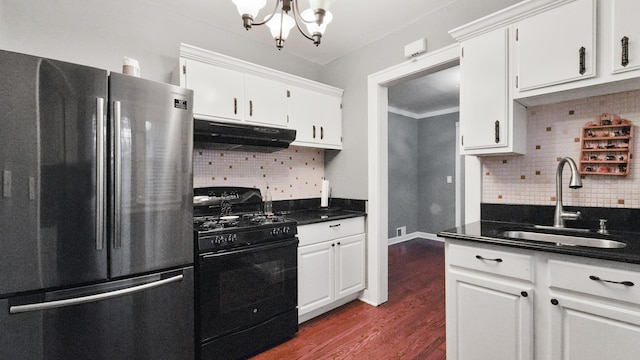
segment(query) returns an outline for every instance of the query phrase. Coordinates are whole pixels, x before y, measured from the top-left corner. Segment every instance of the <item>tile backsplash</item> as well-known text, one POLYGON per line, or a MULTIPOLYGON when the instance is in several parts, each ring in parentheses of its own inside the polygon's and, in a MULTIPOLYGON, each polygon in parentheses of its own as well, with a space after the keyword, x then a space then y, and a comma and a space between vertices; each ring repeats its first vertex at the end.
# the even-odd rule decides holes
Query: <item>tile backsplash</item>
POLYGON ((194 149, 194 187, 221 186, 238 186, 259 188, 264 194, 268 184, 273 200, 280 200, 314 198, 319 198, 321 194, 322 181, 324 177, 324 151, 312 148, 291 146, 287 149, 271 153, 260 153, 236 151, 201 149, 194 149))
MULTIPOLYGON (((482 161, 482 203, 503 204, 554 205, 556 192, 555 179, 558 161, 563 157, 569 156, 579 163, 580 157, 580 137, 583 126, 603 113, 613 113, 631 121, 635 126, 640 124, 640 90, 593 97, 547 105, 536 106, 527 108, 527 154, 522 156, 506 156, 484 157, 482 161)), ((570 172, 566 165, 563 174, 563 201, 564 205, 617 208, 640 208, 640 164, 632 157, 629 167, 630 172, 627 176, 584 175, 582 189, 573 190, 568 188, 570 172)), ((640 154, 640 140, 633 138, 633 153, 640 154)))

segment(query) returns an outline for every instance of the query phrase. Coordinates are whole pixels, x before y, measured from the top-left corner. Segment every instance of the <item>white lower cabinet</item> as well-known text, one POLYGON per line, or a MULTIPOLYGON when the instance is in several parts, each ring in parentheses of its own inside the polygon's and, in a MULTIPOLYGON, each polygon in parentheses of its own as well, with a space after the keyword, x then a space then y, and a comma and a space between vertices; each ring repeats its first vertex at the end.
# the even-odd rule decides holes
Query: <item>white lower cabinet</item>
POLYGON ((533 251, 447 239, 446 253, 447 259, 446 281, 447 315, 447 360, 535 359, 540 360, 622 360, 638 358, 640 351, 640 271, 637 265, 533 251))
POLYGON ((533 353, 533 284, 529 282, 531 257, 506 252, 447 244, 446 310, 447 314, 446 324, 447 336, 447 359, 531 360, 533 353))
POLYGON ((563 261, 549 260, 550 283, 550 300, 544 305, 550 309, 551 331, 551 348, 550 359, 581 360, 599 359, 618 360, 638 358, 640 351, 640 280, 640 273, 587 264, 579 264, 563 261))
POLYGON ((300 243, 298 250, 298 306, 299 316, 311 313, 316 316, 322 313, 322 309, 331 310, 331 305, 346 297, 357 293, 365 288, 365 245, 364 218, 347 219, 300 226, 298 228, 300 243))

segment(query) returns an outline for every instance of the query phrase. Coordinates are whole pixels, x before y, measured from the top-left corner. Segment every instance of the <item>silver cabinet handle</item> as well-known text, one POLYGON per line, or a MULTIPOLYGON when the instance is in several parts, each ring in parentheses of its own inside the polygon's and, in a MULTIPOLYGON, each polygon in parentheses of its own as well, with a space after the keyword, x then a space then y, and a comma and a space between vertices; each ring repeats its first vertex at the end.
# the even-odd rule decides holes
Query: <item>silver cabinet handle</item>
POLYGON ((128 288, 102 293, 74 298, 22 305, 12 306, 8 309, 10 314, 14 314, 37 311, 54 309, 69 306, 87 303, 100 301, 117 297, 128 295, 139 292, 158 287, 171 283, 182 281, 185 276, 181 274, 168 278, 128 288))
POLYGON ((105 218, 104 209, 105 190, 104 186, 105 164, 105 138, 106 138, 104 126, 104 98, 97 97, 96 102, 96 186, 97 195, 96 200, 96 250, 102 250, 104 245, 104 222, 105 218))

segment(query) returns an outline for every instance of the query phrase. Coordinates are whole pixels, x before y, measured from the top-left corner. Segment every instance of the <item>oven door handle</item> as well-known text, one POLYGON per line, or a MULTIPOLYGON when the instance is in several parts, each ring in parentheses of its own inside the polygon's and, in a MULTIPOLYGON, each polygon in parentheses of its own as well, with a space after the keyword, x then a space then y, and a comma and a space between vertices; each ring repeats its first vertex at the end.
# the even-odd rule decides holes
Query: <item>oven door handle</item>
POLYGON ((217 258, 221 256, 225 256, 250 252, 270 250, 298 244, 298 238, 292 238, 292 239, 280 241, 263 245, 255 245, 232 250, 231 251, 213 252, 208 252, 199 255, 204 259, 217 258))

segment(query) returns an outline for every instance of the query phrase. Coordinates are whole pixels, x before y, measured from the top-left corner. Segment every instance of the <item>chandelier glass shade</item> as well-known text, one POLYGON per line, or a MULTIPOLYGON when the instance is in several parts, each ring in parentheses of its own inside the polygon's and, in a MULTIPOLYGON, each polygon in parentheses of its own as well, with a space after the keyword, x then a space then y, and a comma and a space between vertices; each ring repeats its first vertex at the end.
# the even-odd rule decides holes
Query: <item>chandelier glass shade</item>
POLYGON ((276 46, 279 50, 283 48, 284 42, 288 36, 291 29, 295 26, 303 36, 310 40, 317 46, 321 43, 321 39, 328 25, 334 18, 329 10, 330 5, 336 0, 308 0, 309 4, 309 8, 300 13, 298 0, 277 0, 274 8, 272 12, 264 18, 262 22, 254 22, 261 9, 265 7, 267 0, 232 0, 242 17, 245 29, 249 30, 254 26, 267 25, 276 42, 276 46), (305 25, 307 31, 303 30, 301 24, 305 25))

